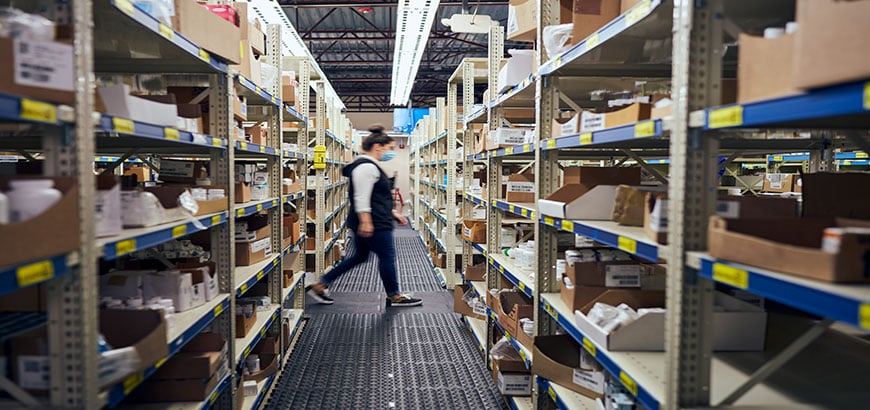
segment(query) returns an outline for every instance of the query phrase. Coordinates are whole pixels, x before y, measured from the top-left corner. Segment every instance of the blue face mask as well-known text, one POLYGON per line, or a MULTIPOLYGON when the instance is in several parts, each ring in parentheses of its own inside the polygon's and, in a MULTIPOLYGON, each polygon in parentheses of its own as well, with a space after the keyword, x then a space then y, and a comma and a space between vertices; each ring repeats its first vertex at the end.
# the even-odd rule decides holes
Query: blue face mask
POLYGON ((380 161, 382 162, 386 162, 391 160, 392 159, 396 156, 395 152, 391 150, 392 151, 388 151, 381 155, 380 161))

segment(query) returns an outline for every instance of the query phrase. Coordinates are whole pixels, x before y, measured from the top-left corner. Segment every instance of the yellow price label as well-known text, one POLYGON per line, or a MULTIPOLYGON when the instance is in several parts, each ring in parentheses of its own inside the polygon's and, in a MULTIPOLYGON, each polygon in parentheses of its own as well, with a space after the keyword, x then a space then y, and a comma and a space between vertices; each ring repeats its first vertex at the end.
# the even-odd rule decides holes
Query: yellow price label
POLYGON ((645 0, 634 7, 627 13, 626 18, 626 22, 628 26, 632 25, 643 18, 650 13, 651 5, 651 0, 645 0))
POLYGON ((247 346, 243 352, 243 357, 247 358, 250 354, 251 350, 251 346, 247 346))
POLYGON ((221 220, 221 216, 219 215, 215 215, 211 217, 211 225, 215 225, 219 224, 221 220))
POLYGON ((531 152, 532 150, 530 144, 525 144, 523 147, 523 152, 531 152))
POLYGON ((633 239, 625 237, 620 236, 618 239, 618 248, 627 252, 632 253, 636 253, 637 249, 637 241, 633 239))
POLYGON ((503 274, 505 271, 505 270, 504 266, 500 265, 498 267, 499 272, 503 274))
POLYGON ((870 304, 860 304, 858 312, 858 322, 860 327, 864 329, 870 329, 870 304))
POLYGON ((620 381, 634 396, 638 396, 638 386, 636 382, 628 374, 621 370, 619 377, 620 381))
POLYGON ((592 143, 593 141, 593 137, 592 133, 586 132, 588 133, 584 133, 579 136, 579 144, 582 145, 587 145, 592 143))
POLYGON ((116 256, 120 256, 136 251, 137 247, 136 239, 130 239, 117 242, 115 246, 115 250, 116 256))
POLYGON ((536 221, 537 221, 537 216, 536 212, 532 211, 530 214, 530 219, 536 221))
POLYGON ((505 155, 513 155, 514 153, 514 149, 513 147, 509 147, 505 149, 505 155))
POLYGON ((869 81, 865 83, 863 93, 863 108, 866 110, 870 110, 870 81, 869 81))
POLYGON ((130 0, 116 0, 115 2, 115 6, 121 10, 123 12, 128 15, 132 16, 134 13, 134 6, 130 0))
POLYGON ((237 217, 241 217, 245 216, 245 209, 243 208, 241 208, 237 210, 237 217))
POLYGON ((520 350, 519 353, 520 357, 522 358, 525 363, 526 361, 527 363, 528 359, 524 351, 522 350, 520 350))
POLYGON ((266 151, 266 147, 261 145, 260 147, 259 145, 259 150, 261 153, 265 153, 266 151))
POLYGON ((728 265, 720 263, 713 263, 712 275, 714 280, 737 287, 743 289, 747 289, 749 286, 749 276, 748 271, 728 265))
POLYGON ((242 150, 247 150, 247 143, 245 142, 239 142, 239 149, 242 150))
POLYGON ((519 286, 518 286, 521 291, 525 292, 526 288, 526 286, 524 282, 519 282, 519 286))
POLYGON ((548 394, 553 401, 553 402, 557 402, 557 397, 555 392, 552 386, 548 386, 548 394))
POLYGON ((47 122, 52 123, 57 122, 57 111, 54 105, 48 103, 22 98, 20 101, 20 111, 19 116, 21 119, 40 122, 47 122))
POLYGON ((247 283, 245 283, 240 286, 240 293, 244 293, 248 290, 248 286, 247 283))
POLYGON ((144 378, 144 372, 137 372, 127 378, 123 382, 123 390, 125 395, 129 394, 132 390, 142 382, 144 378))
POLYGON ((852 165, 852 161, 850 160, 844 160, 843 163, 843 165, 847 166, 852 165))
POLYGON ((513 205, 509 205, 509 210, 511 213, 515 213, 515 206, 513 205))
POLYGON ((117 117, 113 117, 112 122, 114 131, 121 133, 135 133, 135 123, 131 120, 117 117))
POLYGON ((222 142, 220 138, 214 137, 212 139, 212 145, 215 146, 220 147, 222 146, 222 142))
POLYGON ((213 313, 214 317, 216 317, 220 315, 223 312, 224 308, 222 303, 218 305, 213 309, 213 313))
POLYGON ((258 212, 263 210, 263 204, 257 204, 256 207, 256 209, 258 212))
POLYGON ((273 260, 272 263, 273 266, 277 266, 280 260, 277 258, 273 260))
POLYGON ((168 361, 168 357, 166 357, 157 362, 154 366, 155 368, 159 368, 168 361))
POLYGON ((262 91, 261 87, 257 86, 255 86, 255 89, 257 94, 261 94, 262 92, 262 91))
POLYGON ((160 22, 159 27, 159 31, 160 35, 169 40, 173 40, 174 36, 174 32, 172 28, 160 22))
POLYGON ((868 158, 868 153, 862 152, 857 152, 855 155, 855 157, 860 159, 864 159, 868 158))
POLYGON ((183 225, 177 226, 172 229, 172 236, 173 238, 177 238, 183 236, 187 234, 187 224, 183 225))
POLYGON ((555 149, 557 144, 557 143, 555 139, 550 139, 546 141, 546 147, 549 149, 555 149))
POLYGON ((521 213, 520 211, 521 216, 526 217, 528 216, 528 210, 523 208, 521 208, 521 213))
POLYGON ((722 128, 739 126, 743 124, 743 106, 739 105, 716 109, 709 113, 708 124, 708 128, 722 128))
POLYGON ((216 390, 210 395, 209 400, 209 404, 212 405, 213 405, 216 400, 218 396, 218 391, 216 390))
POLYGON ((266 334, 267 329, 268 328, 264 327, 260 330, 260 333, 261 337, 266 334))
POLYGON ((594 357, 597 355, 597 349, 595 345, 586 337, 582 337, 582 344, 585 349, 594 357))
POLYGON ((278 205, 278 200, 273 200, 271 204, 273 208, 274 207, 278 205))
POLYGON ((200 47, 198 54, 199 58, 207 63, 211 63, 211 58, 209 53, 205 50, 201 48, 200 47))
POLYGON ((494 264, 494 260, 491 256, 489 259, 489 262, 490 264, 494 264))
POLYGON ((655 135, 655 121, 645 121, 636 124, 634 129, 635 133, 635 138, 649 137, 655 135))
POLYGON ((545 309, 554 319, 558 321, 559 315, 557 311, 548 303, 550 302, 545 302, 545 306, 544 304, 545 309))
POLYGON ((170 140, 180 140, 180 134, 179 130, 172 128, 164 128, 164 135, 165 139, 170 140))
POLYGON ((597 46, 600 42, 600 38, 599 33, 596 32, 587 37, 585 44, 586 44, 585 48, 587 51, 592 49, 597 46))
POLYGON ((51 261, 46 260, 25 265, 17 268, 16 271, 17 282, 19 287, 22 287, 48 280, 54 276, 54 267, 51 261))
POLYGON ((781 155, 776 155, 773 157, 773 161, 778 162, 779 162, 783 161, 783 156, 781 155))
POLYGON ((544 216, 544 223, 551 226, 555 225, 555 219, 552 217, 548 216, 544 216))
POLYGON ((261 280, 265 275, 264 270, 263 272, 262 270, 258 272, 256 276, 257 280, 261 280))
POLYGON ((562 229, 566 231, 573 232, 574 230, 574 225, 573 221, 567 220, 562 220, 562 229))

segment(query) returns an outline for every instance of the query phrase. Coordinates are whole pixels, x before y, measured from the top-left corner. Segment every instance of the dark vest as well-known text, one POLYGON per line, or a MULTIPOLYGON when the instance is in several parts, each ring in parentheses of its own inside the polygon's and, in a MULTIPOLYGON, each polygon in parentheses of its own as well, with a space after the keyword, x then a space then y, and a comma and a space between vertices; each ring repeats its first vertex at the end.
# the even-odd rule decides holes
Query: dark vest
POLYGON ((344 167, 342 171, 343 175, 351 179, 349 187, 349 204, 348 227, 354 231, 357 231, 359 226, 359 219, 355 208, 354 199, 354 187, 352 177, 353 170, 358 166, 365 163, 370 163, 376 166, 380 174, 378 181, 374 184, 371 200, 371 205, 372 209, 371 214, 373 226, 375 231, 394 230, 394 220, 392 216, 393 203, 391 183, 389 178, 374 161, 366 158, 359 158, 352 163, 344 167))

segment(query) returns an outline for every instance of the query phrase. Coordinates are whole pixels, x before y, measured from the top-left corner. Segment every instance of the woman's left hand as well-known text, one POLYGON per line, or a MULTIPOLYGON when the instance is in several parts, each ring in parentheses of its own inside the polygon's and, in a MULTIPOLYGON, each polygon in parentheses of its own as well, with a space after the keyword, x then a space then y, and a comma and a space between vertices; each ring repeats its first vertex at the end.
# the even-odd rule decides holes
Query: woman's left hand
POLYGON ((393 216, 394 218, 400 226, 404 226, 408 224, 408 219, 403 216, 397 212, 393 211, 393 216))

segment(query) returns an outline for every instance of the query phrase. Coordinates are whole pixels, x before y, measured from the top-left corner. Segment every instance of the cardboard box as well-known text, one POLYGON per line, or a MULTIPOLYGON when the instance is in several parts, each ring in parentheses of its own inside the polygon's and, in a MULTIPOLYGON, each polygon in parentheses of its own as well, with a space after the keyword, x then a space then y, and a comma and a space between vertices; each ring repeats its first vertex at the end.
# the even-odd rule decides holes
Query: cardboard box
POLYGON ((294 76, 287 72, 282 73, 282 91, 281 98, 284 103, 291 105, 295 103, 296 91, 295 80, 294 76))
POLYGON ((793 65, 795 40, 796 34, 785 34, 778 38, 770 39, 741 33, 739 37, 738 86, 738 102, 747 102, 784 96, 799 93, 799 89, 794 86, 794 72, 807 69, 793 65))
POLYGON ((486 221, 470 220, 463 220, 462 225, 462 238, 474 243, 484 244, 487 242, 486 221))
POLYGON ((508 176, 507 180, 506 197, 506 201, 517 203, 533 203, 535 200, 535 182, 534 175, 529 173, 525 173, 521 174, 515 174, 508 176))
POLYGON ((99 276, 100 295, 103 296, 123 300, 134 298, 143 298, 142 289, 142 276, 147 273, 152 273, 155 271, 116 271, 99 276))
POLYGON ((835 217, 859 219, 870 219, 870 209, 867 205, 870 201, 870 192, 867 188, 870 184, 870 173, 821 173, 803 174, 802 182, 803 200, 803 217, 835 217))
POLYGON ((234 203, 239 204, 251 202, 251 185, 247 183, 236 182, 234 189, 234 203))
POLYGON ((75 102, 74 63, 73 45, 51 42, 24 40, 16 40, 0 37, 0 72, 4 73, 0 78, 0 93, 15 95, 56 103, 73 105, 75 102))
MULTIPOLYGON (((538 17, 537 2, 533 0, 512 0, 509 2, 508 15, 508 19, 506 27, 506 39, 514 41, 536 42, 537 36, 538 17)), ((560 3, 561 8, 560 15, 561 24, 571 23, 573 17, 571 12, 573 4, 573 0, 561 0, 560 3)))
MULTIPOLYGON (((280 353, 280 342, 277 334, 268 334, 267 336, 262 338, 254 348, 252 353, 278 354, 280 353)), ((261 368, 263 368, 263 364, 261 361, 261 368)))
POLYGON ((618 185, 622 184, 629 185, 641 185, 641 167, 566 167, 564 170, 563 184, 583 184, 589 187, 600 185, 618 185))
POLYGON ((499 324, 509 333, 513 336, 519 339, 520 333, 524 333, 519 319, 527 318, 531 319, 533 317, 534 307, 531 301, 521 294, 517 292, 503 292, 499 294, 498 300, 495 304, 495 310, 497 314, 499 324))
POLYGON ((242 96, 237 96, 233 98, 233 111, 234 119, 241 121, 247 121, 247 107, 246 98, 242 96))
POLYGON ((773 192, 780 193, 792 191, 796 174, 765 173, 763 189, 764 192, 773 192))
POLYGON ((219 284, 217 273, 216 263, 211 261, 205 262, 191 261, 193 262, 180 262, 176 264, 176 269, 183 272, 192 274, 192 284, 203 283, 203 288, 205 292, 205 301, 211 301, 220 293, 219 284))
POLYGON ((244 375, 242 380, 260 382, 263 380, 276 373, 278 369, 278 355, 269 353, 261 353, 257 355, 260 359, 260 371, 244 375))
POLYGON ((231 64, 239 64, 241 56, 239 46, 241 39, 241 32, 240 28, 211 12, 194 0, 174 0, 175 14, 172 18, 172 27, 179 33, 200 47, 220 57, 231 64))
POLYGON ((577 44, 618 16, 620 12, 620 0, 574 0, 573 9, 573 20, 572 43, 577 44))
POLYGON ((644 103, 635 103, 614 111, 603 113, 595 113, 588 111, 584 111, 580 113, 580 132, 590 132, 632 124, 641 121, 650 119, 651 114, 652 104, 644 103))
POLYGON ((176 312, 182 312, 191 309, 204 303, 204 288, 201 289, 201 299, 194 296, 192 273, 183 273, 179 271, 165 271, 141 275, 143 300, 149 300, 156 297, 168 299, 172 299, 176 312))
POLYGON ((228 370, 225 369, 222 371, 203 378, 197 378, 174 380, 161 380, 150 378, 143 383, 134 393, 134 400, 141 402, 188 402, 203 401, 207 399, 228 370))
POLYGON ((161 160, 160 165, 160 179, 167 182, 180 183, 194 185, 198 179, 209 177, 204 162, 200 161, 166 160, 161 160))
POLYGON ((576 262, 572 265, 566 266, 566 271, 563 279, 566 285, 561 288, 567 294, 564 299, 573 300, 568 291, 570 289, 567 285, 568 281, 576 287, 633 288, 647 290, 664 290, 666 279, 666 267, 662 265, 642 263, 638 261, 611 261, 607 262, 576 262))
POLYGON ((112 236, 120 234, 123 228, 121 213, 121 201, 120 184, 116 176, 112 174, 101 174, 96 177, 97 183, 97 189, 95 199, 96 215, 95 213, 96 226, 95 233, 96 237, 101 237, 112 236))
MULTIPOLYGON (((0 259, 0 267, 27 262, 77 250, 80 245, 78 192, 76 179, 68 177, 42 177, 34 178, 18 177, 14 179, 50 179, 54 181, 56 189, 64 195, 55 204, 38 216, 23 222, 8 224, 0 224, 0 259)), ((0 179, 0 191, 9 191, 9 179, 0 179)))
POLYGON ((644 215, 646 211, 646 201, 647 197, 650 192, 661 193, 667 193, 668 186, 639 186, 619 185, 616 190, 612 211, 612 220, 622 225, 631 226, 644 226, 644 215))
MULTIPOLYGON (((665 313, 649 313, 628 324, 621 326, 608 334, 585 316, 595 303, 604 303, 614 306, 624 303, 635 308, 664 306, 663 292, 660 302, 639 293, 643 291, 610 290, 596 298, 584 307, 575 313, 575 322, 582 333, 597 344, 611 351, 664 351, 664 331, 665 313)), ((714 292, 714 304, 724 309, 713 311, 713 350, 718 351, 758 351, 764 349, 767 314, 763 309, 720 292, 714 292)))
POLYGON ((511 352, 516 356, 499 359, 492 358, 492 376, 498 387, 500 392, 504 395, 527 396, 531 394, 531 375, 525 364, 518 354, 511 352))
POLYGON ((131 95, 129 86, 125 84, 97 87, 97 92, 106 107, 106 114, 149 124, 170 127, 176 127, 178 123, 177 106, 173 103, 159 102, 152 98, 147 98, 131 95))
POLYGON ((623 14, 642 1, 643 0, 621 0, 620 5, 620 14, 623 14))
POLYGON ((266 238, 250 242, 238 242, 235 244, 236 250, 236 257, 235 266, 249 266, 267 259, 272 256, 273 251, 272 249, 271 238, 266 238))
MULTIPOLYGON (((142 371, 168 356, 167 325, 162 311, 148 310, 101 310, 99 320, 100 332, 111 347, 115 350, 129 347, 134 356, 139 358, 139 362, 132 373, 142 371), (132 322, 136 326, 131 326, 132 322)), ((109 376, 102 385, 110 385, 125 379, 130 373, 125 373, 118 371, 115 375, 109 376)))
POLYGON ((500 69, 498 73, 498 81, 499 93, 503 92, 515 86, 528 78, 532 73, 534 69, 534 50, 518 50, 512 49, 507 51, 513 57, 506 59, 504 64, 500 69))
POLYGON ((533 131, 521 128, 499 128, 489 133, 489 137, 492 139, 493 145, 500 148, 503 147, 510 147, 526 143, 526 137, 528 133, 533 131))
POLYGON ((224 364, 227 357, 227 344, 222 335, 218 333, 206 333, 199 333, 183 347, 181 351, 175 355, 162 366, 157 371, 149 380, 207 379, 218 370, 219 365, 224 364))
POLYGON ((179 204, 179 197, 188 192, 186 188, 175 186, 163 186, 159 187, 149 187, 142 191, 121 191, 122 219, 124 227, 146 227, 179 220, 190 217, 193 212, 179 204))
POLYGON ((262 30, 259 19, 256 17, 253 9, 249 7, 249 3, 240 2, 236 2, 232 5, 236 10, 238 14, 239 26, 241 39, 250 41, 251 47, 258 53, 262 55, 266 53, 265 44, 265 35, 262 30))
POLYGON ((870 78, 870 57, 863 51, 867 49, 866 40, 870 35, 870 28, 861 17, 870 15, 870 1, 798 0, 796 10, 796 21, 799 27, 795 35, 795 53, 792 66, 796 68, 794 75, 794 85, 798 88, 807 89, 870 78))
POLYGON ((230 66, 239 72, 243 76, 258 85, 262 83, 261 63, 253 51, 251 40, 244 39, 246 40, 241 40, 239 48, 240 52, 240 64, 230 66))
POLYGON ((262 145, 268 145, 266 141, 267 141, 268 128, 258 125, 254 126, 245 128, 245 133, 250 136, 250 142, 255 144, 262 145))
POLYGON ((235 323, 235 338, 244 338, 253 327, 257 320, 257 310, 253 308, 253 312, 250 317, 246 317, 246 315, 239 313, 236 314, 235 323))
POLYGON ((135 175, 137 178, 137 182, 141 183, 144 182, 151 181, 151 172, 150 168, 145 166, 141 167, 128 167, 130 168, 125 167, 123 176, 135 175))
POLYGON ((554 118, 553 121, 551 131, 551 138, 576 134, 580 132, 580 119, 581 113, 578 113, 566 119, 554 118))
POLYGON ((598 364, 591 369, 584 369, 581 356, 585 352, 581 346, 576 343, 570 335, 558 335, 556 336, 540 336, 535 339, 533 354, 532 372, 538 376, 544 378, 585 396, 593 398, 603 397, 605 386, 605 375, 603 369, 598 364))
POLYGON ((465 280, 470 281, 486 281, 486 271, 487 267, 486 263, 482 263, 477 265, 471 266, 467 266, 465 269, 465 280))
POLYGON ((612 185, 601 185, 590 187, 580 184, 569 184, 562 187, 546 198, 538 200, 538 209, 541 214, 552 216, 564 219, 601 220, 610 220, 614 203, 617 187, 612 185))
POLYGON ((481 320, 486 320, 486 311, 485 306, 481 300, 480 306, 483 312, 479 311, 475 312, 474 308, 465 302, 463 298, 464 294, 469 291, 469 286, 464 284, 455 285, 454 294, 454 300, 453 304, 454 312, 458 313, 458 314, 481 320))
POLYGON ((826 228, 847 227, 870 228, 870 222, 853 220, 827 218, 728 219, 713 215, 708 230, 708 252, 714 257, 793 275, 830 282, 869 282, 870 278, 866 274, 869 265, 864 256, 870 251, 870 234, 825 232, 826 228), (826 243, 830 246, 825 250, 826 243))

